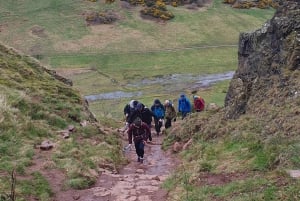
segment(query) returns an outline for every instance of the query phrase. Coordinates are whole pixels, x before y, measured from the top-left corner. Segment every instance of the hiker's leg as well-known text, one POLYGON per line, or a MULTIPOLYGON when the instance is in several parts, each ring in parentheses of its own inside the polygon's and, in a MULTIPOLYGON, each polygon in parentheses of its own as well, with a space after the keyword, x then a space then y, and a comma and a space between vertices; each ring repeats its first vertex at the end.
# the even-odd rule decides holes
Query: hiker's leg
POLYGON ((162 121, 164 120, 160 119, 158 123, 158 127, 159 133, 160 133, 162 125, 163 125, 163 122, 162 121))
POLYGON ((136 155, 137 153, 138 157, 143 157, 144 153, 144 146, 143 141, 139 141, 135 143, 136 155))
POLYGON ((171 127, 171 120, 172 119, 166 118, 165 128, 167 129, 167 128, 171 127))
POLYGON ((155 126, 155 130, 158 135, 160 131, 159 124, 159 120, 158 119, 154 119, 155 126))
POLYGON ((135 143, 135 148, 137 156, 140 157, 139 143, 140 142, 135 142, 134 145, 135 143))
POLYGON ((144 156, 144 144, 142 140, 139 144, 139 155, 142 159, 144 156))
POLYGON ((182 112, 182 120, 186 117, 187 113, 188 112, 182 112))

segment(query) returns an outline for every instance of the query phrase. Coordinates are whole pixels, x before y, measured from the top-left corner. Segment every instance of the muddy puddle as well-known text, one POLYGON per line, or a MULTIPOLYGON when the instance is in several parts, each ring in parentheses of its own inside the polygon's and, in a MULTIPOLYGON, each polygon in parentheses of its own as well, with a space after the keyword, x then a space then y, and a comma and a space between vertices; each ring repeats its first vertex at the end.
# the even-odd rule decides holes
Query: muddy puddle
MULTIPOLYGON (((137 90, 140 88, 153 85, 153 91, 155 92, 157 89, 156 85, 160 85, 163 87, 160 91, 164 93, 169 91, 169 93, 174 92, 180 91, 187 88, 192 90, 195 89, 208 87, 220 81, 228 80, 232 79, 233 75, 234 75, 234 71, 228 71, 230 72, 215 74, 202 75, 184 74, 176 74, 168 75, 151 79, 144 79, 139 82, 130 83, 125 87, 136 88, 137 90)), ((90 95, 84 97, 89 101, 116 99, 124 98, 139 97, 144 94, 141 92, 132 92, 116 91, 112 92, 90 95)), ((151 92, 151 90, 148 91, 151 92)))

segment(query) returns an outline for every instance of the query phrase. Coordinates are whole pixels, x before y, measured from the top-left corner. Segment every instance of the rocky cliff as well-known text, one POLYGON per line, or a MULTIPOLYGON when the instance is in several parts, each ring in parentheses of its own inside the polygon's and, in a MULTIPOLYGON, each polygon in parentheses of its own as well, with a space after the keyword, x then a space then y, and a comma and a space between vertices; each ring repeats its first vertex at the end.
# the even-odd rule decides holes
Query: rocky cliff
POLYGON ((239 62, 238 67, 232 80, 225 100, 225 115, 227 119, 234 119, 245 113, 265 113, 264 111, 274 108, 280 112, 284 108, 289 107, 291 112, 297 112, 297 106, 299 109, 300 89, 299 73, 300 67, 300 4, 299 0, 279 1, 279 6, 273 18, 265 24, 262 28, 251 33, 243 33, 240 35, 238 52, 239 62))

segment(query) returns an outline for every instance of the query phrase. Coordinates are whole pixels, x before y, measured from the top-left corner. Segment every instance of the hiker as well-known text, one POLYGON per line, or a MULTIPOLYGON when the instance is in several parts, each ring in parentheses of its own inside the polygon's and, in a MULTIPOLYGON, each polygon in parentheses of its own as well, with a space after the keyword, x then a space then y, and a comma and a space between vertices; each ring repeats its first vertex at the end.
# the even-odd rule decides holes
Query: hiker
POLYGON ((163 124, 163 120, 165 115, 165 109, 164 107, 161 103, 159 99, 155 99, 153 105, 151 106, 151 110, 154 115, 155 131, 156 129, 157 136, 159 136, 160 131, 161 133, 161 128, 163 124))
POLYGON ((176 121, 176 112, 174 106, 170 100, 165 100, 164 104, 165 110, 165 120, 166 118, 165 127, 166 129, 170 127, 171 127, 171 123, 174 118, 174 121, 176 121))
POLYGON ((138 101, 136 100, 132 100, 127 104, 126 104, 124 108, 124 112, 126 124, 126 128, 128 128, 129 124, 129 122, 128 121, 133 112, 136 110, 136 105, 137 107, 138 101))
MULTIPOLYGON (((137 105, 137 110, 134 111, 128 120, 128 123, 131 124, 135 119, 140 118, 142 121, 143 122, 147 124, 151 131, 152 116, 153 118, 154 116, 154 115, 150 109, 148 108, 143 104, 139 102, 137 105)), ((149 138, 151 142, 152 139, 151 134, 149 138)))
POLYGON ((128 131, 128 142, 129 142, 128 146, 131 147, 133 141, 135 146, 137 157, 138 155, 138 160, 136 161, 143 163, 144 157, 144 147, 147 140, 151 134, 150 128, 148 127, 146 123, 142 122, 141 119, 137 118, 129 127, 128 131))
POLYGON ((200 112, 204 110, 205 106, 205 102, 203 98, 199 96, 195 95, 193 96, 194 104, 194 109, 196 112, 200 112))
POLYGON ((179 99, 178 102, 178 112, 180 112, 182 117, 183 120, 187 115, 187 114, 191 112, 191 104, 188 98, 183 94, 181 94, 179 99))

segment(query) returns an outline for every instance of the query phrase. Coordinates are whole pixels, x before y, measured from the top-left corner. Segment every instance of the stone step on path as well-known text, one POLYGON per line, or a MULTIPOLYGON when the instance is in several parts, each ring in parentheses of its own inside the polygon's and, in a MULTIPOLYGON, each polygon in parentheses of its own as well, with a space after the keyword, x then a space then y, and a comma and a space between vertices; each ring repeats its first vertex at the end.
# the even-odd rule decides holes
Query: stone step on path
POLYGON ((127 165, 117 174, 107 171, 103 171, 94 188, 90 188, 89 191, 84 198, 82 196, 80 200, 91 201, 162 201, 166 201, 167 197, 167 192, 161 186, 163 182, 164 182, 174 169, 175 164, 171 154, 165 153, 161 148, 162 136, 154 137, 152 142, 145 145, 145 159, 143 163, 137 162, 137 158, 134 147, 130 150, 125 152, 125 155, 128 159, 131 162, 127 165))

